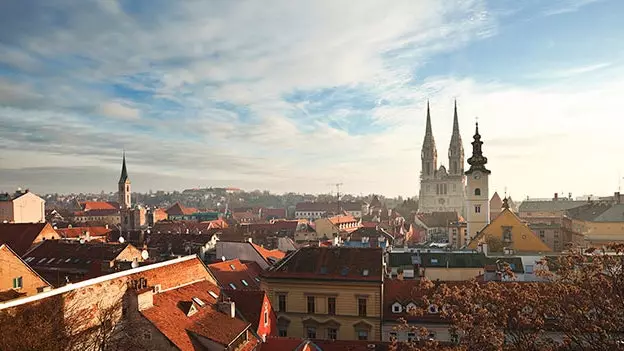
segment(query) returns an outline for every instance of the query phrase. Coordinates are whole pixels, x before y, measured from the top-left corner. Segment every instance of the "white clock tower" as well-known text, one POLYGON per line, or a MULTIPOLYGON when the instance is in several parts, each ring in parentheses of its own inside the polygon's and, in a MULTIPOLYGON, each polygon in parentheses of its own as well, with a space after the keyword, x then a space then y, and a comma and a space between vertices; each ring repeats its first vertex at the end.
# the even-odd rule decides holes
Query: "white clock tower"
POLYGON ((476 130, 472 144, 473 148, 472 156, 467 160, 471 168, 465 172, 467 177, 466 198, 466 209, 467 233, 471 240, 490 222, 488 179, 491 171, 486 169, 487 159, 482 152, 482 143, 478 128, 478 123, 476 123, 476 130))

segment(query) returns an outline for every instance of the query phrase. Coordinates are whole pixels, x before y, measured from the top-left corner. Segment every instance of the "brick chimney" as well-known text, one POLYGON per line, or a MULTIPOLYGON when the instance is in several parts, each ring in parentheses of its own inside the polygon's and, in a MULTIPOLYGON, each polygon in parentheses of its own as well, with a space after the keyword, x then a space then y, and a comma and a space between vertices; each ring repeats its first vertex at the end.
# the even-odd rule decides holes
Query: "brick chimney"
POLYGON ((233 300, 232 302, 230 298, 227 298, 227 299, 217 304, 217 308, 220 312, 225 313, 225 314, 230 316, 230 318, 235 318, 236 312, 235 307, 235 303, 233 300))
POLYGON ((554 201, 557 201, 558 199, 558 193, 554 193, 554 201))

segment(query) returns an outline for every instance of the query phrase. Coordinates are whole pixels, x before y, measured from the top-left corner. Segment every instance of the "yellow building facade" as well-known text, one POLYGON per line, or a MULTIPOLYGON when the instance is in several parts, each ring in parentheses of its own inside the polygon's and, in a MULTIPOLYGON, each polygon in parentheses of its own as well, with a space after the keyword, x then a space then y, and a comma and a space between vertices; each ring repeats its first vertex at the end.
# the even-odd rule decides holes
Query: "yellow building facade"
POLYGON ((503 246, 514 250, 514 252, 550 252, 553 250, 547 245, 515 214, 505 205, 506 199, 505 198, 503 211, 489 224, 481 230, 477 236, 472 240, 468 246, 471 249, 476 249, 480 242, 486 242, 489 237, 493 237, 500 240, 503 246))
POLYGON ((290 337, 336 340, 366 340, 377 341, 381 340, 381 309, 383 289, 382 262, 382 249, 338 247, 334 248, 312 247, 300 249, 282 263, 266 272, 262 278, 261 287, 267 294, 277 315, 278 335, 290 337))

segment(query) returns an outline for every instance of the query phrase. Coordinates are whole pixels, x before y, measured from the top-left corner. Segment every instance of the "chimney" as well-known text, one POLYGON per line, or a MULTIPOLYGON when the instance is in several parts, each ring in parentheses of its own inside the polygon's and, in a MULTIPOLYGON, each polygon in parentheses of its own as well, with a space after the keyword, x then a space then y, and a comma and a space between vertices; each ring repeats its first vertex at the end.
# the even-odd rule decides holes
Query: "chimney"
POLYGON ((614 193, 614 200, 616 204, 620 204, 621 202, 620 192, 619 191, 614 193))
POLYGON ((554 201, 557 201, 558 199, 558 193, 554 193, 554 201))
POLYGON ((235 303, 233 300, 232 302, 230 298, 225 299, 227 300, 218 303, 217 306, 218 310, 223 313, 230 316, 230 318, 235 318, 236 312, 235 307, 235 303))
POLYGON ((141 311, 153 307, 153 289, 145 289, 146 291, 141 292, 137 293, 137 302, 138 310, 141 311))

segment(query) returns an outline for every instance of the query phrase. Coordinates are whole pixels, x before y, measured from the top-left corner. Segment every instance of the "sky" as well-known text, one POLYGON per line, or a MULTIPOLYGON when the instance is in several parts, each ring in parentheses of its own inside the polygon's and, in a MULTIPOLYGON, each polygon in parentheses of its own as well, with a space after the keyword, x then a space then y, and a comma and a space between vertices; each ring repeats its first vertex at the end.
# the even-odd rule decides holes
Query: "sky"
POLYGON ((341 190, 351 194, 418 195, 427 99, 431 105, 432 125, 441 164, 448 164, 447 153, 452 128, 453 102, 457 98, 460 127, 467 159, 477 116, 490 171, 490 193, 507 191, 514 199, 551 196, 558 193, 609 195, 616 191, 624 175, 622 133, 624 129, 624 27, 621 23, 624 0, 465 0, 349 1, 335 0, 285 1, 51 0, 11 0, 0 2, 0 190, 11 191, 18 186, 42 193, 115 191, 124 149, 134 191, 179 190, 191 187, 226 186, 282 192, 328 193, 332 183, 343 183, 341 190))

